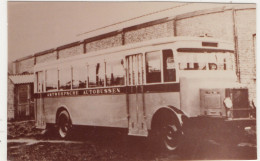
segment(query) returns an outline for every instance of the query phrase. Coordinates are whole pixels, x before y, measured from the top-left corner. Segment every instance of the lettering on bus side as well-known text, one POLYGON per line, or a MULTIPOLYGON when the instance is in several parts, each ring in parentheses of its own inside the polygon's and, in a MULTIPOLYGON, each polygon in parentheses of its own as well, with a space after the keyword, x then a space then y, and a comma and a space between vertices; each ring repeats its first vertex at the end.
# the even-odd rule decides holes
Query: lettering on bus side
POLYGON ((112 94, 121 93, 121 89, 119 88, 106 88, 102 89, 88 89, 83 91, 83 95, 87 95, 100 94, 112 94))
POLYGON ((180 83, 171 83, 169 84, 155 84, 151 85, 135 86, 118 87, 104 88, 86 89, 66 91, 59 91, 43 93, 38 93, 34 94, 35 99, 36 98, 47 97, 58 97, 69 96, 88 95, 99 95, 124 94, 133 94, 138 93, 165 92, 180 92, 180 83))
POLYGON ((51 97, 64 96, 70 96, 79 95, 79 91, 58 91, 60 92, 55 92, 47 93, 47 97, 51 97))
POLYGON ((61 91, 45 93, 39 94, 35 94, 35 98, 46 97, 56 97, 69 96, 86 95, 94 95, 111 94, 116 94, 123 93, 125 92, 124 87, 117 87, 113 88, 109 88, 95 89, 78 90, 68 91, 61 91))

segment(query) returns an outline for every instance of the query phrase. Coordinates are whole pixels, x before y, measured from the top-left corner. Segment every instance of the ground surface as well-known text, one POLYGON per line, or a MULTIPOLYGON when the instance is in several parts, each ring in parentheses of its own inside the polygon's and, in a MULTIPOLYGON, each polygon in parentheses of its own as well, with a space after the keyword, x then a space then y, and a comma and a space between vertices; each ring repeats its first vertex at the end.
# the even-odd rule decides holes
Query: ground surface
MULTIPOLYGON (((101 129, 91 128, 93 129, 80 128, 76 130, 70 139, 65 141, 57 139, 51 135, 42 135, 36 130, 33 127, 33 123, 29 123, 27 127, 27 134, 18 135, 14 135, 16 130, 20 127, 17 125, 12 129, 9 128, 8 145, 8 160, 15 161, 33 160, 35 161, 39 160, 48 161, 83 160, 87 160, 91 161, 95 160, 100 161, 104 160, 123 161, 133 160, 144 161, 167 161, 181 159, 181 160, 194 159, 198 160, 207 159, 216 159, 220 160, 229 159, 239 159, 243 160, 248 159, 256 159, 256 141, 254 133, 241 138, 239 138, 239 142, 234 143, 230 141, 230 139, 223 140, 219 142, 208 138, 202 138, 198 136, 194 136, 187 139, 179 150, 173 153, 167 153, 155 151, 146 139, 137 137, 131 137, 126 135, 124 131, 108 129, 101 129)), ((10 128, 13 125, 9 125, 10 128)))

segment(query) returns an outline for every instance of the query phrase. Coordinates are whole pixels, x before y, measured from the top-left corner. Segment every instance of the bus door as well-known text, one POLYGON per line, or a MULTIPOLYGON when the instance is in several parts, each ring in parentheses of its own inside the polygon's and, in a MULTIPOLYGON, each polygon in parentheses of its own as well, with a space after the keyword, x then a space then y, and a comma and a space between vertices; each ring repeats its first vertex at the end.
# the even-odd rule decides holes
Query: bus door
POLYGON ((41 72, 37 72, 37 84, 36 88, 38 95, 36 99, 37 100, 35 104, 36 106, 35 111, 36 123, 36 127, 39 128, 44 129, 46 125, 45 123, 45 119, 44 104, 43 91, 44 93, 44 73, 42 70, 41 72))
POLYGON ((129 121, 128 125, 129 131, 129 135, 143 136, 147 136, 148 134, 145 118, 144 94, 143 88, 144 78, 143 54, 134 54, 136 55, 131 55, 126 57, 127 73, 127 102, 129 117, 129 121))

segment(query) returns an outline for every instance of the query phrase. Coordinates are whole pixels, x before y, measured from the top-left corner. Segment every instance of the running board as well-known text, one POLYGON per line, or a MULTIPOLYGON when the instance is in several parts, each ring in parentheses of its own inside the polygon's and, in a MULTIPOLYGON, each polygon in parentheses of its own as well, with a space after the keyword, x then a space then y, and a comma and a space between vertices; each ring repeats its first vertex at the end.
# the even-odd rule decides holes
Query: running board
POLYGON ((129 124, 129 128, 128 135, 135 136, 141 136, 146 137, 148 136, 148 132, 147 127, 145 122, 140 123, 138 124, 132 121, 130 121, 129 124))

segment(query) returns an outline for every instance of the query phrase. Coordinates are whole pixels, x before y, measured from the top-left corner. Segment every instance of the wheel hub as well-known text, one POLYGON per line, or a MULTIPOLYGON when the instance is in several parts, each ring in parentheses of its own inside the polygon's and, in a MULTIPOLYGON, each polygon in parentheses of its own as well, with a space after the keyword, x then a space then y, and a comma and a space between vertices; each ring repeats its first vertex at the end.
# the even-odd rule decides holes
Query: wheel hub
POLYGON ((176 126, 174 125, 168 125, 164 127, 165 134, 164 135, 163 141, 165 146, 168 150, 175 150, 177 148, 178 142, 179 132, 176 126))

